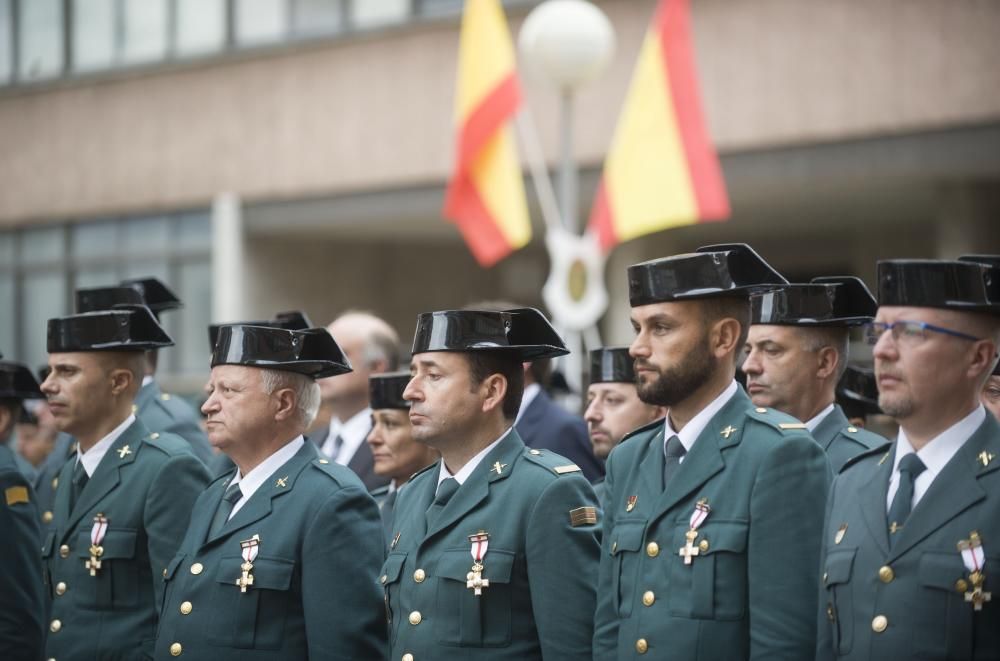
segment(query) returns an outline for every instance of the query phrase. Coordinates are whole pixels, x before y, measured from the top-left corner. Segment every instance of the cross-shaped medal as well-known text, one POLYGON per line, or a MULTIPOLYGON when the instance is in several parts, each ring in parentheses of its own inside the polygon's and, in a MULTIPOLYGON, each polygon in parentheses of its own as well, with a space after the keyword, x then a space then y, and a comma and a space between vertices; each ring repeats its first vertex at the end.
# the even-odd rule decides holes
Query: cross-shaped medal
POLYGON ((694 558, 700 555, 700 548, 694 545, 694 541, 698 534, 696 530, 689 530, 686 534, 686 544, 678 550, 678 554, 684 558, 684 565, 691 565, 694 558))
POLYGON ((506 464, 502 464, 502 463, 498 461, 493 465, 493 469, 499 476, 501 473, 503 468, 504 468, 508 465, 506 464))
POLYGON ((490 581, 487 579, 482 578, 483 565, 479 563, 475 563, 472 568, 472 570, 467 575, 467 588, 474 590, 474 594, 481 597, 483 588, 489 587, 490 581))
POLYGON ((252 563, 248 562, 241 563, 241 576, 236 582, 242 593, 246 592, 248 587, 252 586, 254 583, 254 576, 250 573, 253 568, 252 563))
POLYGON ((92 545, 89 550, 90 552, 90 559, 85 562, 85 568, 88 569, 91 576, 97 576, 97 571, 101 569, 101 557, 103 554, 103 547, 98 545, 92 545))
POLYGON ((733 426, 729 425, 719 433, 727 440, 731 435, 733 433, 737 431, 733 426))

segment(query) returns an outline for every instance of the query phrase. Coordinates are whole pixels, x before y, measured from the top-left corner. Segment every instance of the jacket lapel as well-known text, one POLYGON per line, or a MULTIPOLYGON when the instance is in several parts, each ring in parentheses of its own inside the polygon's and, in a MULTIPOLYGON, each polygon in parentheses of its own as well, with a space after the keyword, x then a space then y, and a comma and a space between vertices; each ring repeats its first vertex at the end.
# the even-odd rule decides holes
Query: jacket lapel
POLYGON ((849 421, 844 414, 840 406, 835 404, 833 411, 826 416, 819 424, 812 433, 813 438, 826 450, 829 450, 831 444, 841 430, 849 426, 849 421))
POLYGON ((894 443, 892 448, 879 459, 872 475, 861 488, 858 500, 862 514, 871 535, 884 557, 889 553, 888 522, 887 517, 886 498, 893 466, 896 447, 894 443))

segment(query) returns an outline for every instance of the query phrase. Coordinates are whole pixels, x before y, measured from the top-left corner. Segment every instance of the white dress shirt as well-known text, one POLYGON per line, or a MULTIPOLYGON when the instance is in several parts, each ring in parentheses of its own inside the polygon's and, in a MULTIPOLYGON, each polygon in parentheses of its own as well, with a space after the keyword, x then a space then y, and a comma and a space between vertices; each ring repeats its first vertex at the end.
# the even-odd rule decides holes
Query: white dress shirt
POLYGON ((239 485, 242 496, 234 505, 229 517, 230 520, 264 483, 268 481, 275 473, 297 453, 304 443, 304 436, 300 435, 293 440, 275 452, 245 475, 241 477, 239 468, 230 483, 239 485))
MULTIPOLYGON (((688 422, 679 433, 673 429, 669 414, 665 421, 664 453, 666 457, 666 443, 672 436, 676 435, 685 449, 685 455, 689 452, 704 429, 712 418, 736 393, 738 389, 738 384, 734 379, 725 390, 688 422)), ((679 463, 683 463, 684 456, 679 458, 679 463)))
POLYGON ((541 390, 541 386, 537 383, 532 383, 525 386, 523 390, 521 404, 515 419, 515 425, 519 422, 528 407, 537 396, 541 390))
POLYGON ((329 433, 322 447, 322 452, 333 461, 342 465, 347 465, 365 440, 371 427, 372 408, 366 408, 342 423, 337 417, 331 420, 329 433), (339 434, 343 442, 335 457, 333 454, 334 443, 339 434))
POLYGON ((827 416, 834 411, 835 403, 831 403, 818 414, 805 423, 808 430, 811 434, 827 416))
POLYGON ((111 447, 121 435, 136 419, 134 414, 130 414, 128 418, 98 442, 85 452, 78 454, 77 461, 83 464, 84 468, 89 478, 93 475, 104 456, 111 447))
POLYGON ((452 475, 446 466, 444 460, 441 461, 439 470, 438 485, 444 480, 452 477, 461 485, 466 481, 478 465, 510 432, 513 427, 509 427, 498 439, 479 452, 462 467, 456 474, 452 475))

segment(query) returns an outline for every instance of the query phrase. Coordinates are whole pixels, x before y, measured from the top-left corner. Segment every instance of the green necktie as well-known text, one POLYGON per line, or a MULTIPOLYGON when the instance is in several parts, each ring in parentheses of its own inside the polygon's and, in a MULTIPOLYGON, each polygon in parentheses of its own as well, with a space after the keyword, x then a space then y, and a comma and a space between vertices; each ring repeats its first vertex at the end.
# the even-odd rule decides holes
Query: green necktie
POLYGON ((894 544, 897 534, 903 527, 911 511, 915 479, 926 469, 925 465, 914 452, 901 458, 898 468, 899 472, 899 484, 889 509, 888 516, 890 536, 890 547, 894 544))
POLYGON ((434 521, 450 500, 460 486, 456 479, 450 477, 442 481, 438 486, 435 499, 431 506, 427 509, 426 516, 427 529, 430 529, 434 521))
POLYGON ((70 511, 74 508, 82 491, 90 479, 81 460, 77 460, 73 473, 71 485, 71 492, 70 511))
POLYGON ((239 483, 233 483, 228 486, 218 507, 209 532, 209 536, 214 536, 226 523, 236 503, 242 498, 242 494, 239 483))

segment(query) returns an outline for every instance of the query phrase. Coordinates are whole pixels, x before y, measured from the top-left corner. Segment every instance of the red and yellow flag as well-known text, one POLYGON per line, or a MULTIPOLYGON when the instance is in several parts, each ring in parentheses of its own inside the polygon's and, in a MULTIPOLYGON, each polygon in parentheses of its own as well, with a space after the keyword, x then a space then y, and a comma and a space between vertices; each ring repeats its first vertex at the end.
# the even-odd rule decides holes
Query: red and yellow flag
POLYGON ((605 163, 603 177, 596 196, 589 223, 590 230, 597 233, 601 247, 606 251, 619 243, 654 231, 710 220, 725 220, 731 211, 717 156, 707 134, 702 114, 691 40, 689 0, 660 0, 640 53, 627 96, 605 163))
POLYGON ((504 13, 499 0, 467 0, 462 19, 456 101, 457 136, 457 155, 455 169, 447 190, 443 215, 456 223, 475 258, 484 267, 491 266, 511 252, 524 246, 531 239, 531 228, 521 170, 510 123, 521 102, 521 93, 516 74, 514 49, 504 13))

